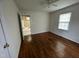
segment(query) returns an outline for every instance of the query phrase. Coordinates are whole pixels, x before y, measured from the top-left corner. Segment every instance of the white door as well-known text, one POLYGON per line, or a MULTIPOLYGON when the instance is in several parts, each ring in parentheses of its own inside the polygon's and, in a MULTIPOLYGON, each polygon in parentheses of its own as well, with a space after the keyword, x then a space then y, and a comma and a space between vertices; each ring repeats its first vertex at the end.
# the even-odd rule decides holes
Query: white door
POLYGON ((9 47, 7 43, 6 45, 6 39, 4 31, 2 26, 1 17, 0 20, 0 58, 9 58, 10 57, 9 54, 8 47, 9 47))

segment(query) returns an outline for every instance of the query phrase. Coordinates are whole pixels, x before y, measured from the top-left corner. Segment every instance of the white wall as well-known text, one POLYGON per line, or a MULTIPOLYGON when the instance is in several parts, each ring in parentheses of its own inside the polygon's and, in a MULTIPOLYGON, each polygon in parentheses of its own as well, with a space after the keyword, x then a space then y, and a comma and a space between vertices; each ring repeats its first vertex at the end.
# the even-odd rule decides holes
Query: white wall
POLYGON ((31 30, 32 34, 35 34, 44 32, 48 32, 49 30, 49 17, 47 12, 41 12, 35 11, 37 12, 32 11, 28 11, 26 12, 22 12, 24 16, 25 15, 30 15, 31 19, 31 30))
POLYGON ((54 33, 69 39, 75 42, 79 43, 79 4, 66 8, 63 9, 55 12, 51 12, 50 15, 50 24, 51 22, 50 27, 50 31, 54 33), (67 13, 65 12, 72 12, 72 14, 71 21, 69 26, 69 30, 67 31, 58 30, 58 24, 59 18, 59 14, 63 13, 67 13))
POLYGON ((11 57, 15 57, 13 58, 18 57, 19 49, 20 49, 20 45, 21 41, 20 36, 19 28, 17 15, 18 9, 15 4, 13 0, 2 0, 2 13, 4 17, 4 20, 2 20, 4 29, 6 36, 7 41, 9 44, 10 45, 9 50, 11 57))

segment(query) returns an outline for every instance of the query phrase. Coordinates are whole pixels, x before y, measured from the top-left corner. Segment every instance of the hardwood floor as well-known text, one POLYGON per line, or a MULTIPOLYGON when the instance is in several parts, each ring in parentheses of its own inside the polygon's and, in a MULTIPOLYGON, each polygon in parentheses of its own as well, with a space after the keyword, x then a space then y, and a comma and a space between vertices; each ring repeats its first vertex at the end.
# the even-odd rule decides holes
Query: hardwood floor
POLYGON ((43 33, 35 35, 30 36, 32 37, 32 40, 29 41, 28 38, 28 36, 25 37, 24 39, 25 39, 22 44, 21 47, 19 55, 19 58, 78 58, 79 56, 79 45, 76 43, 66 39, 62 37, 61 37, 49 32, 45 33, 43 33))

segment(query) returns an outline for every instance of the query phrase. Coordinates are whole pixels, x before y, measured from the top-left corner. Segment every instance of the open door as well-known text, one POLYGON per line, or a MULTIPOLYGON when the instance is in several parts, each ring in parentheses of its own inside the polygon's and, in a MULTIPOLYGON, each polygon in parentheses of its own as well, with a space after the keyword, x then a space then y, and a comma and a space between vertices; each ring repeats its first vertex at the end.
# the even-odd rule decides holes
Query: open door
POLYGON ((0 19, 0 58, 9 58, 10 56, 9 57, 9 52, 8 48, 9 46, 7 42, 6 43, 6 39, 4 31, 1 20, 1 17, 0 19))

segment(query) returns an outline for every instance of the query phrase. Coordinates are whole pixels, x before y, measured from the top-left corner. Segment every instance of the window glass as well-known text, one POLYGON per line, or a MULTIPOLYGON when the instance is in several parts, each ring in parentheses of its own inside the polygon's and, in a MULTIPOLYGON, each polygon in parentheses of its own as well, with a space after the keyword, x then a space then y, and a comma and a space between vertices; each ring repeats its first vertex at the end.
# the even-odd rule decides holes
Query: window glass
POLYGON ((59 24, 58 29, 68 30, 69 29, 69 25, 71 17, 71 14, 73 13, 64 13, 66 14, 61 14, 59 20, 59 24))

